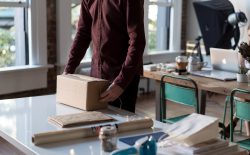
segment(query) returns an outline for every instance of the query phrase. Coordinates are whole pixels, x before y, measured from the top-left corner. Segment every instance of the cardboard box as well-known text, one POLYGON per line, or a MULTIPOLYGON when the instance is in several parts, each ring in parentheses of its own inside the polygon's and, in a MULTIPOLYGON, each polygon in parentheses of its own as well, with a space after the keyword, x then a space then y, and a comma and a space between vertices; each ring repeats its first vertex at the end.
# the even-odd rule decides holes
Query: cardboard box
POLYGON ((57 78, 57 86, 56 101, 70 106, 89 111, 92 110, 103 109, 107 107, 107 103, 101 103, 99 102, 100 94, 104 91, 105 91, 108 86, 108 81, 106 80, 91 77, 82 75, 74 74, 69 74, 65 75, 58 75, 57 78))

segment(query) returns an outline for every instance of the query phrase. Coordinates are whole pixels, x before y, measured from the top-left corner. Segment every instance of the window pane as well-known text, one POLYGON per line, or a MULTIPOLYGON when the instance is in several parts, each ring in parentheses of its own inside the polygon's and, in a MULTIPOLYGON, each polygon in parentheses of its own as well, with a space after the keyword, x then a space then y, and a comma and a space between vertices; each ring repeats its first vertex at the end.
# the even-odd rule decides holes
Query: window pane
MULTIPOLYGON (((80 4, 72 4, 71 7, 72 8, 71 11, 71 16, 72 32, 72 40, 74 39, 76 32, 77 24, 80 13, 80 4)), ((82 61, 91 61, 92 55, 92 51, 91 44, 87 51, 82 61)))
POLYGON ((153 53, 159 51, 168 50, 169 48, 169 38, 170 18, 170 10, 171 6, 163 6, 153 5, 149 5, 148 16, 148 39, 149 53, 153 53))
POLYGON ((76 33, 76 29, 79 16, 80 12, 80 5, 78 4, 72 4, 71 7, 72 8, 71 11, 71 17, 72 31, 72 39, 74 39, 76 33))
POLYGON ((155 50, 156 48, 156 31, 157 17, 158 7, 155 5, 150 5, 149 8, 149 14, 148 12, 149 17, 147 18, 149 18, 148 22, 149 21, 148 25, 149 31, 148 29, 149 33, 148 31, 149 35, 149 41, 148 39, 149 49, 151 50, 155 50))
POLYGON ((25 63, 25 55, 24 48, 25 44, 24 33, 24 29, 23 31, 24 25, 23 20, 22 18, 24 17, 19 15, 23 15, 23 8, 8 8, 0 7, 0 67, 5 67, 19 65, 24 65, 25 63), (18 25, 21 24, 23 25, 18 25))

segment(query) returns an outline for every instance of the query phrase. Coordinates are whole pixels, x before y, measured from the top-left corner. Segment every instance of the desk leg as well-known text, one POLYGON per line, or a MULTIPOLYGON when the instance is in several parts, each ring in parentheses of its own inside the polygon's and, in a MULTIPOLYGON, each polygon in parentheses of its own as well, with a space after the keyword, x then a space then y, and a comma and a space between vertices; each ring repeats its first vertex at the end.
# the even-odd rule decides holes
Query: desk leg
MULTIPOLYGON (((155 104, 156 104, 155 108, 155 112, 156 120, 161 121, 160 114, 160 81, 155 81, 155 104)), ((163 117, 162 119, 164 119, 163 117)))
POLYGON ((200 113, 205 115, 206 105, 206 93, 207 95, 206 91, 202 90, 200 90, 199 95, 200 110, 200 113))

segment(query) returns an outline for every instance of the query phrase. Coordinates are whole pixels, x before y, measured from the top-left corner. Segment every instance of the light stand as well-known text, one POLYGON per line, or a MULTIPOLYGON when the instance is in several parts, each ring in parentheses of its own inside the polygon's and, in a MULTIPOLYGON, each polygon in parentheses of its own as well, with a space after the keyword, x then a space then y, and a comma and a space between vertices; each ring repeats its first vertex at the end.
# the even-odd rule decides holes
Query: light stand
POLYGON ((193 47, 193 51, 196 50, 197 50, 197 55, 199 58, 200 62, 203 62, 203 57, 201 52, 200 41, 202 38, 203 37, 199 36, 195 39, 196 41, 196 43, 194 49, 193 47))

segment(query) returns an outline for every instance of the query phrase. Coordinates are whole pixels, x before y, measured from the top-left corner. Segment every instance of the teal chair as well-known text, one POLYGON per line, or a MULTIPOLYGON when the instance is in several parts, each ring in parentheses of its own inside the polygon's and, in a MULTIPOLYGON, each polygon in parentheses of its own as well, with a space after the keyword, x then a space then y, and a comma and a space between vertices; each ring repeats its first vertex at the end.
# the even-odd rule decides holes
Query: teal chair
MULTIPOLYGON (((226 136, 226 131, 225 122, 226 114, 228 106, 229 104, 230 106, 230 96, 226 96, 224 108, 223 119, 222 124, 220 121, 219 123, 219 127, 223 129, 221 130, 225 131, 221 133, 221 139, 224 138, 224 139, 228 138, 226 136)), ((240 120, 240 128, 239 130, 235 130, 234 132, 238 132, 242 133, 242 127, 243 121, 242 119, 238 119, 240 120)))
MULTIPOLYGON (((232 90, 230 97, 230 141, 233 142, 234 140, 234 131, 233 120, 234 114, 235 112, 235 117, 240 119, 241 120, 250 121, 250 102, 242 101, 237 100, 237 98, 235 98, 235 94, 239 95, 241 94, 245 94, 250 95, 250 91, 241 89, 236 89, 232 90)), ((246 139, 239 141, 235 142, 241 147, 245 149, 250 150, 250 138, 246 139)), ((242 122, 241 125, 242 127, 242 122)))
POLYGON ((199 109, 198 92, 198 87, 195 81, 189 78, 181 76, 170 75, 168 74, 169 75, 164 75, 161 77, 160 88, 160 120, 161 122, 170 123, 174 123, 180 120, 189 115, 190 114, 187 114, 171 118, 167 118, 167 107, 168 101, 172 101, 174 103, 192 107, 194 108, 196 113, 199 113, 199 109), (187 87, 179 85, 173 84, 170 82, 165 82, 168 77, 169 81, 174 80, 179 80, 185 83, 190 83, 191 87, 187 87))

